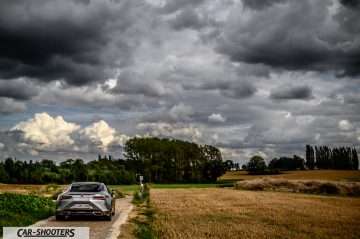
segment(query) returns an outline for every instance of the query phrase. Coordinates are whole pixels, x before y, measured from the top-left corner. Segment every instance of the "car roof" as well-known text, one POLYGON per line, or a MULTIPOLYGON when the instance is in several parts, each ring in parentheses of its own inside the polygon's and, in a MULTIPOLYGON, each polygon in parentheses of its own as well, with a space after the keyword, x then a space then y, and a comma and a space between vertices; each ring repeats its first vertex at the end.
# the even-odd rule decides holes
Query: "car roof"
POLYGON ((70 185, 83 185, 86 184, 84 185, 89 184, 99 184, 100 185, 104 183, 96 182, 75 182, 70 185))

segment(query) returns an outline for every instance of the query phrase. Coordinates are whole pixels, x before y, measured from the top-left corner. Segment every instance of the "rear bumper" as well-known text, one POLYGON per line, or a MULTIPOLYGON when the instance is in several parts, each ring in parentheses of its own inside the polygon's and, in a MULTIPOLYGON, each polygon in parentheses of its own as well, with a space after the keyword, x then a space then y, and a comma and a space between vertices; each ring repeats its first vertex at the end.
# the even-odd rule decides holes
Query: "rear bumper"
POLYGON ((92 210, 74 210, 67 209, 60 211, 56 211, 56 215, 63 216, 78 216, 82 215, 91 216, 100 216, 98 217, 105 216, 109 216, 111 213, 111 211, 92 210))
POLYGON ((107 210, 109 209, 104 205, 106 204, 100 204, 98 203, 96 204, 92 202, 86 202, 87 205, 88 204, 92 207, 90 208, 86 208, 82 209, 76 208, 72 208, 72 206, 78 203, 85 203, 85 202, 81 201, 75 201, 68 203, 62 202, 65 204, 59 205, 58 204, 55 214, 58 216, 67 216, 78 215, 99 216, 107 216, 111 215, 111 210, 107 210))

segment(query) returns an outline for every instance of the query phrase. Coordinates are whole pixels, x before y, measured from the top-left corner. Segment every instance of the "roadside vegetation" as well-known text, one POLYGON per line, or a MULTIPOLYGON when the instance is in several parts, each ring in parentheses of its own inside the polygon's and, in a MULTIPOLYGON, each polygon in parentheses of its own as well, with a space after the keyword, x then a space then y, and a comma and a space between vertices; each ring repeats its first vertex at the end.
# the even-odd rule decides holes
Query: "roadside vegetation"
POLYGON ((235 189, 245 190, 266 191, 290 192, 297 193, 325 194, 329 195, 350 196, 360 197, 360 182, 335 182, 325 181, 303 180, 290 180, 282 179, 262 178, 253 179, 242 181, 238 181, 235 185, 235 189))
POLYGON ((160 238, 283 238, 359 238, 360 216, 360 198, 326 196, 256 191, 243 191, 227 189, 208 188, 206 189, 152 189, 150 197, 152 205, 157 212, 154 217, 153 230, 161 230, 160 238))
POLYGON ((150 200, 150 195, 149 190, 146 186, 142 195, 136 190, 133 194, 133 198, 132 202, 134 205, 132 212, 127 222, 121 226, 121 233, 119 236, 120 239, 123 238, 129 239, 130 238, 149 239, 158 238, 158 232, 154 231, 153 227, 153 223, 155 212, 151 205, 150 200))
POLYGON ((50 198, 38 196, 18 194, 5 193, 0 195, 0 236, 3 232, 3 227, 18 226, 25 226, 30 225, 38 221, 49 217, 50 216, 54 215, 55 204, 50 198))
POLYGON ((264 177, 268 178, 294 180, 307 180, 338 181, 360 182, 360 170, 302 170, 288 171, 284 171, 277 175, 249 175, 244 169, 239 171, 232 171, 228 172, 219 178, 221 180, 225 180, 238 181, 259 178, 264 178, 264 177))

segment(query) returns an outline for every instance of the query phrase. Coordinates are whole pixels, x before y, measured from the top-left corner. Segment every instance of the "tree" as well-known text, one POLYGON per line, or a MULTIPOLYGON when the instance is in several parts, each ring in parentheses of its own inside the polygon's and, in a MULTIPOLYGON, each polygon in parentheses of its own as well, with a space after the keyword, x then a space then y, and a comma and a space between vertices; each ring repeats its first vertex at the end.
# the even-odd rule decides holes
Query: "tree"
POLYGON ((266 167, 266 165, 265 160, 260 156, 256 155, 252 157, 251 157, 249 162, 247 163, 246 170, 250 173, 255 173, 265 171, 266 167))
POLYGON ((315 166, 314 151, 313 147, 309 146, 311 145, 306 145, 306 165, 308 169, 313 170, 314 170, 315 166))
POLYGON ((235 169, 235 165, 233 161, 231 160, 227 160, 224 162, 224 166, 226 170, 227 171, 231 171, 234 167, 235 169))
POLYGON ((352 151, 352 156, 353 168, 354 170, 358 170, 359 168, 359 162, 357 152, 355 148, 353 148, 352 151))

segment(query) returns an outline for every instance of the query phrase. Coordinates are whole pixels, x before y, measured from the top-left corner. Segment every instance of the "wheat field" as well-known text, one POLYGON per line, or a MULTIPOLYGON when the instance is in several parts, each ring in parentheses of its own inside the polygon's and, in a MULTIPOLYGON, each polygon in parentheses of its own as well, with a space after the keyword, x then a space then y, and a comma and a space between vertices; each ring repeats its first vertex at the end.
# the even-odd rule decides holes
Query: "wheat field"
POLYGON ((154 222, 154 229, 158 231, 160 238, 222 238, 226 239, 235 238, 360 238, 360 198, 309 195, 288 193, 243 191, 228 189, 213 189, 151 189, 150 193, 152 206, 157 212, 154 222))

